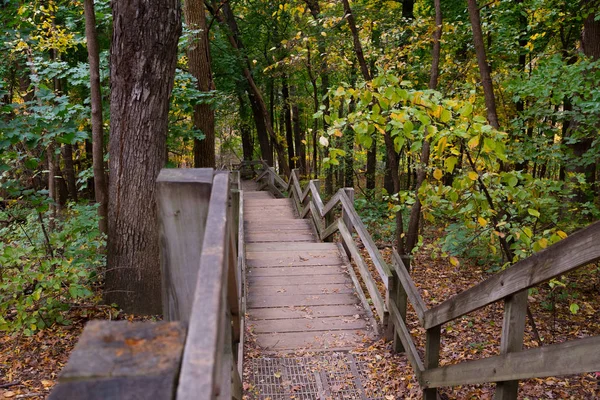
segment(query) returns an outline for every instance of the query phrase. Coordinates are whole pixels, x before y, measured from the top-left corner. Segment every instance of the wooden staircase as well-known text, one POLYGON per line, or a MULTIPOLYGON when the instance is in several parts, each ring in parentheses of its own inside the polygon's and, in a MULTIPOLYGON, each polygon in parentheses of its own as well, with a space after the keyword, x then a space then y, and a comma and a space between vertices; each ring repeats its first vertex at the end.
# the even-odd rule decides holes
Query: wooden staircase
POLYGON ((320 243, 310 221, 297 217, 291 199, 276 199, 267 191, 250 191, 254 188, 247 184, 244 190, 244 214, 245 248, 247 271, 247 313, 251 330, 255 335, 256 343, 263 351, 274 352, 345 350, 355 348, 366 338, 371 336, 372 330, 363 307, 355 292, 354 285, 348 273, 349 263, 343 258, 337 243, 320 243))

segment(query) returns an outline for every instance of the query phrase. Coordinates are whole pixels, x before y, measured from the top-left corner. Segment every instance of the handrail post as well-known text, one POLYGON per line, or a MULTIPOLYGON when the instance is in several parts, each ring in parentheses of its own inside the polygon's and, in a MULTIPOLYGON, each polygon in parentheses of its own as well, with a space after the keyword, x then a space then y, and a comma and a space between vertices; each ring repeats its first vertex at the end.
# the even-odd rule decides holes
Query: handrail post
POLYGON ((214 171, 208 168, 203 169, 163 169, 157 179, 157 201, 159 222, 160 256, 162 283, 162 298, 164 319, 168 321, 189 321, 196 283, 206 226, 206 222, 211 194, 214 171))
MULTIPOLYGON (((354 228, 352 223, 350 217, 342 206, 342 219, 344 223, 351 235, 354 228)), ((350 201, 350 203, 354 208, 354 197, 355 195, 354 188, 343 188, 343 190, 350 201)), ((349 259, 351 257, 349 249, 343 240, 342 243, 343 247, 349 259)))
MULTIPOLYGON (((506 298, 504 302, 504 317, 502 331, 500 350, 500 354, 505 354, 511 352, 518 352, 522 349, 525 328, 528 294, 528 290, 524 290, 506 298)), ((494 400, 516 400, 518 391, 518 380, 498 382, 496 388, 494 400)))
MULTIPOLYGON (((439 365, 439 357, 441 337, 441 325, 439 325, 426 330, 425 360, 424 364, 425 370, 437 368, 439 365)), ((423 400, 437 400, 437 388, 427 388, 423 390, 423 400)), ((426 381, 424 385, 428 385, 426 381)))

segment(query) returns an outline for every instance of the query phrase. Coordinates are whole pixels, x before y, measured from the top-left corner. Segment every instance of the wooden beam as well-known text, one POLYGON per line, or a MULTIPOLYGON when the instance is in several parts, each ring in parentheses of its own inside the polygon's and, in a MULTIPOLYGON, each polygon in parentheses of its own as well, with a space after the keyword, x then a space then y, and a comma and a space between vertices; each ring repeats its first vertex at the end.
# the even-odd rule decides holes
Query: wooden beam
MULTIPOLYGON (((500 354, 506 354, 512 352, 517 352, 522 350, 525 327, 528 293, 527 289, 510 296, 505 299, 504 306, 504 315, 501 339, 500 354)), ((518 391, 518 380, 511 380, 513 381, 498 382, 494 396, 495 400, 516 400, 518 391)))
POLYGON ((344 209, 345 214, 351 222, 362 241, 370 256, 386 288, 388 285, 389 276, 391 276, 391 271, 385 262, 380 252, 357 213, 345 192, 338 192, 344 209))
POLYGON ((60 374, 58 385, 54 387, 49 397, 50 400, 88 400, 121 399, 127 400, 144 399, 171 400, 176 389, 185 336, 185 324, 178 322, 161 322, 89 321, 86 326, 65 367, 60 374))
MULTIPOLYGON (((367 288, 370 297, 377 312, 382 322, 388 310, 385 305, 385 302, 380 293, 377 287, 377 285, 370 273, 370 272, 354 242, 350 233, 344 223, 344 222, 338 219, 338 228, 344 244, 349 249, 352 259, 356 264, 360 273, 361 277, 367 288)), ((353 268, 350 265, 349 268, 353 268)))
POLYGON ((423 384, 429 387, 453 386, 491 382, 518 380, 524 379, 577 374, 600 371, 600 358, 598 354, 600 347, 600 335, 561 343, 487 358, 424 371, 422 376, 423 384))
POLYGON ((393 253, 393 261, 392 266, 398 277, 401 285, 404 289, 407 295, 409 300, 413 307, 422 326, 423 325, 425 312, 427 309, 425 303, 420 295, 418 290, 408 272, 400 256, 394 248, 393 253))
POLYGON ((225 334, 222 330, 224 325, 226 301, 224 285, 227 281, 227 273, 225 268, 227 259, 227 221, 229 190, 228 175, 218 174, 214 178, 207 219, 207 226, 210 230, 210 234, 204 237, 203 248, 190 321, 181 369, 177 396, 178 400, 196 399, 201 400, 213 399, 219 391, 219 377, 223 354, 224 339, 225 334))
POLYGON ((405 323, 400 312, 393 302, 390 306, 390 317, 396 328, 399 337, 406 352, 407 357, 413 369, 418 380, 420 381, 421 375, 425 368, 413 340, 412 336, 405 323))
POLYGON ((205 231, 214 171, 206 167, 205 169, 162 169, 157 179, 157 201, 159 224, 160 261, 161 265, 163 314, 166 321, 189 321, 193 301, 200 258, 205 231))
POLYGON ((515 264, 511 267, 495 275, 483 282, 459 294, 429 310, 425 314, 425 328, 429 328, 449 321, 528 288, 600 259, 600 221, 579 231, 551 246, 515 264))

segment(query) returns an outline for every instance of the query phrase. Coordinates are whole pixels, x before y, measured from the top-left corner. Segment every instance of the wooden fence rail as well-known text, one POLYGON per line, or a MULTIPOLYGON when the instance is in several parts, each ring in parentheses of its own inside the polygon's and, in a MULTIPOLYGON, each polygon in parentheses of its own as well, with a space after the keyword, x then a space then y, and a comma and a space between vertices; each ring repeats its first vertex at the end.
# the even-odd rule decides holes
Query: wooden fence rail
POLYGON ((533 349, 522 350, 527 304, 527 289, 578 268, 600 260, 600 222, 595 223, 451 298, 431 309, 427 308, 408 272, 401 256, 394 250, 391 268, 386 264, 353 206, 353 190, 348 188, 340 189, 325 205, 319 195, 319 180, 312 180, 302 190, 297 172, 293 170, 287 183, 263 162, 257 162, 263 168, 257 179, 275 195, 292 197, 300 216, 312 219, 321 240, 326 240, 337 232, 350 259, 355 262, 375 308, 387 332, 386 337, 397 339, 396 349, 405 352, 423 389, 424 399, 437 400, 437 387, 490 382, 497 382, 495 400, 512 400, 517 398, 518 380, 525 379, 600 371, 600 337, 589 337, 533 349), (449 366, 439 367, 439 358, 442 325, 497 301, 504 301, 504 317, 499 355, 449 366), (425 358, 421 358, 406 322, 406 309, 408 302, 412 305, 419 321, 426 330, 425 358), (377 278, 373 277, 354 241, 354 230, 365 247, 377 272, 377 278), (386 285, 385 301, 376 287, 378 278, 386 285), (333 221, 333 211, 339 205, 342 210, 342 217, 333 221), (391 326, 395 329, 390 336, 391 326))
POLYGON ((148 322, 131 324, 126 322, 94 321, 88 324, 59 379, 59 383, 50 395, 50 399, 88 400, 113 398, 124 399, 190 400, 217 399, 242 399, 243 326, 245 309, 244 282, 245 258, 244 254, 243 201, 239 171, 228 173, 216 172, 211 169, 164 169, 158 177, 157 203, 159 215, 164 322, 148 322))

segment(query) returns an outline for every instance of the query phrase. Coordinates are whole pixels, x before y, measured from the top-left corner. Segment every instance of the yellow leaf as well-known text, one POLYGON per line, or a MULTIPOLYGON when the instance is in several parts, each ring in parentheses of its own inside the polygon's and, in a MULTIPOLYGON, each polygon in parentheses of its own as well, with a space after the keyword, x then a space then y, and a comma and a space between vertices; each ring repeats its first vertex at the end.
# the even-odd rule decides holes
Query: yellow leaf
POLYGON ((468 147, 471 149, 473 149, 479 145, 480 137, 478 136, 474 136, 476 137, 471 138, 468 143, 468 147))
POLYGON ((556 232, 558 236, 562 237, 560 238, 562 239, 566 238, 568 235, 563 231, 560 230, 556 232))
POLYGON ((471 170, 468 174, 469 180, 470 178, 473 182, 474 181, 478 179, 478 174, 476 172, 472 171, 471 170))
POLYGON ((281 378, 281 374, 282 375, 280 371, 278 371, 274 373, 274 376, 277 378, 281 378))
POLYGON ((443 173, 440 169, 436 169, 433 174, 434 178, 437 180, 441 180, 442 176, 443 178, 443 173))
POLYGON ((450 257, 449 260, 452 265, 457 267, 457 266, 461 265, 460 264, 459 260, 455 257, 450 257))
POLYGON ((484 227, 487 225, 488 221, 482 217, 478 217, 478 221, 481 226, 484 227))

